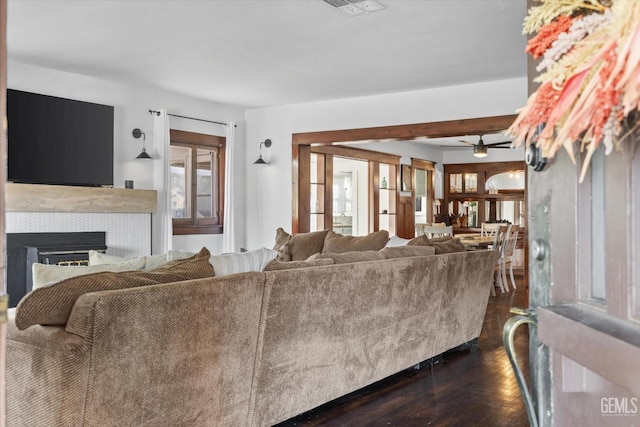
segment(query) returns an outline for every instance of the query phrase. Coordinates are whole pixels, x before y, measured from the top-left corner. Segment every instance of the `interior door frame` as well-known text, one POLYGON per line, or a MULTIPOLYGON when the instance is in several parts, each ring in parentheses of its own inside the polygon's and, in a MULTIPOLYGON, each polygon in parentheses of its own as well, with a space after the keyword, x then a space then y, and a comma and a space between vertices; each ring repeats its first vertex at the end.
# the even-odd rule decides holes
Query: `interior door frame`
POLYGON ((292 134, 292 233, 298 233, 309 229, 310 212, 309 189, 302 183, 309 182, 310 160, 311 147, 338 145, 345 142, 393 140, 399 143, 421 137, 438 138, 457 136, 494 133, 506 130, 513 122, 518 115, 506 115, 412 124, 350 129, 321 131, 298 133, 292 134))

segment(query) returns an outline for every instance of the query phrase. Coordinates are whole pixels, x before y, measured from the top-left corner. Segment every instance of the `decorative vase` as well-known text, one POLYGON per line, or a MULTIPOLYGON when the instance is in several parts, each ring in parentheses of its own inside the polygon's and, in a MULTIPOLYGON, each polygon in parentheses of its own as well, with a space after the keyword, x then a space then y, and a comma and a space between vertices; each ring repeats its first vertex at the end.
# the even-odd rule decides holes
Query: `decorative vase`
POLYGON ((387 188, 387 184, 386 177, 383 177, 382 181, 381 182, 381 188, 385 189, 387 188))

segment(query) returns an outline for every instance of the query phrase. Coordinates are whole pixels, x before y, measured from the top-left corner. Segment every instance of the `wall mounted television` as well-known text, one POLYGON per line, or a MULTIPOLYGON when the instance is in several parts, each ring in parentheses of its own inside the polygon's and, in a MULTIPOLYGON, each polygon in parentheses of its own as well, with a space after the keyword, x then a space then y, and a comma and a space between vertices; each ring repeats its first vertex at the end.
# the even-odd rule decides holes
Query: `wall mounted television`
POLYGON ((113 165, 114 107, 110 106, 8 89, 7 94, 8 140, 8 181, 19 183, 90 186, 113 186, 113 165))

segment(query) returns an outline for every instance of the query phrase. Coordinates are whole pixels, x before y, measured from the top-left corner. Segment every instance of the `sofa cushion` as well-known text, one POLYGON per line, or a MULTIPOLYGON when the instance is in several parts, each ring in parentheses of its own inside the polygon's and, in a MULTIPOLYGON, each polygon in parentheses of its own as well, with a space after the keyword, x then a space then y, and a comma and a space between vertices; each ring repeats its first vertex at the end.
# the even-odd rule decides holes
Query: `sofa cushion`
POLYGON ((242 272, 257 271, 262 271, 268 263, 276 257, 277 251, 266 248, 262 248, 257 250, 239 253, 224 254, 210 257, 210 262, 213 267, 216 276, 223 276, 242 272))
POLYGON ((341 253, 355 251, 369 251, 367 250, 377 251, 383 248, 389 240, 389 235, 387 230, 381 230, 365 236, 347 236, 336 233, 333 231, 329 231, 324 241, 324 246, 321 252, 323 253, 341 253))
POLYGON ((277 228, 276 241, 274 246, 274 250, 278 251, 277 261, 299 261, 306 260, 309 256, 322 251, 326 236, 329 230, 325 230, 307 233, 301 233, 292 236, 281 228, 277 228))
POLYGON ((264 269, 263 271, 271 271, 286 270, 291 269, 304 268, 327 265, 332 265, 333 261, 330 257, 325 259, 316 259, 301 261, 292 261, 286 262, 275 260, 270 261, 264 269))
POLYGON ((109 264, 82 266, 67 266, 51 265, 36 263, 32 264, 32 289, 37 289, 43 286, 66 279, 79 276, 101 272, 117 272, 141 270, 145 267, 146 262, 145 257, 140 257, 129 261, 113 264, 109 264))
POLYGON ((407 257, 422 256, 434 255, 436 251, 435 247, 431 246, 412 246, 408 246, 386 247, 379 251, 384 254, 387 259, 407 257))
POLYGON ((448 236, 430 239, 426 235, 422 235, 411 240, 408 244, 410 246, 431 246, 435 248, 435 253, 437 254, 459 252, 463 252, 467 250, 463 243, 458 239, 448 236))
POLYGON ((192 258, 171 262, 153 271, 103 272, 69 278, 48 286, 41 287, 27 294, 19 303, 16 310, 16 326, 21 330, 37 324, 46 325, 65 325, 77 298, 86 293, 102 291, 123 289, 163 283, 169 283, 201 278, 210 277, 214 275, 213 269, 209 262, 210 252, 204 248, 192 258))
POLYGON ((386 259, 385 255, 381 252, 377 250, 366 250, 364 251, 353 251, 338 253, 321 253, 310 257, 310 260, 315 259, 315 260, 332 259, 334 264, 339 264, 380 260, 386 259))

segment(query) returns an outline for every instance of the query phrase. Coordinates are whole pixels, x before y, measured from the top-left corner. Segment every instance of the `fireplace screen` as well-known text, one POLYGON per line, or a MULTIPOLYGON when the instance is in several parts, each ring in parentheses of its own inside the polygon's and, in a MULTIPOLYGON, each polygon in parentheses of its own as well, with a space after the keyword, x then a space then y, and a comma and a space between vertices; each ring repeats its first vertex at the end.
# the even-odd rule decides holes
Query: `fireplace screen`
POLYGON ((37 263, 66 266, 88 266, 89 250, 106 251, 106 232, 73 232, 71 233, 7 233, 7 288, 10 298, 10 307, 15 307, 22 297, 32 290, 32 264, 37 263))

